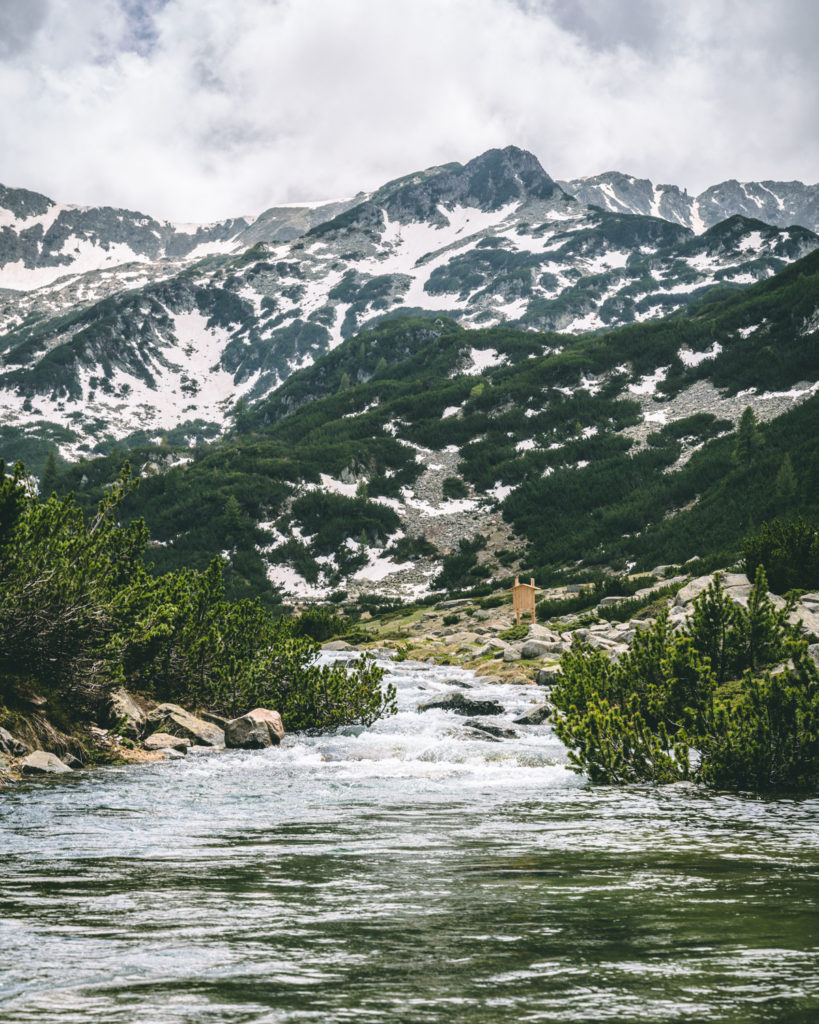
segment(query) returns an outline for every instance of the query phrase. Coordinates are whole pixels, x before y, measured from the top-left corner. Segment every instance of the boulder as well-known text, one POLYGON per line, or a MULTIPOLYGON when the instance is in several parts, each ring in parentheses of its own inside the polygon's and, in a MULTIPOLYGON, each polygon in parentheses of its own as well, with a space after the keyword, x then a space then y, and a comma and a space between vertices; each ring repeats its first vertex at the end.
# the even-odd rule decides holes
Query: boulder
POLYGON ((118 688, 110 694, 105 710, 105 723, 111 728, 115 729, 123 736, 133 740, 138 740, 143 733, 145 722, 145 716, 130 694, 123 688, 118 688))
POLYGON ((567 645, 562 641, 558 639, 551 641, 533 639, 525 642, 521 649, 521 654, 524 659, 536 659, 551 655, 560 654, 566 650, 567 645))
POLYGON ((468 719, 465 724, 468 727, 475 730, 497 739, 506 738, 516 738, 518 735, 515 730, 481 722, 473 719, 468 719))
POLYGON ((418 707, 418 711, 422 712, 435 709, 450 710, 457 714, 465 716, 478 715, 499 715, 504 713, 504 708, 495 700, 481 700, 470 698, 459 692, 450 692, 423 703, 418 707))
POLYGON ((559 676, 561 672, 559 663, 551 665, 547 665, 540 669, 537 674, 536 679, 537 684, 543 686, 551 686, 559 676))
POLYGON ((21 761, 21 769, 24 774, 60 774, 71 773, 72 769, 62 762, 55 754, 40 750, 35 750, 21 761))
POLYGON ((806 606, 801 603, 788 617, 791 622, 795 623, 801 620, 802 630, 809 637, 813 639, 819 639, 819 609, 813 611, 810 606, 806 606))
POLYGON ((222 746, 225 742, 223 730, 216 725, 193 715, 181 707, 171 703, 164 703, 152 710, 146 719, 144 734, 148 735, 158 732, 163 732, 173 736, 189 740, 192 744, 208 746, 222 746))
POLYGON ((144 750, 155 751, 174 750, 183 754, 187 753, 189 747, 189 743, 186 739, 163 732, 156 732, 147 737, 143 743, 144 750))
POLYGON ((509 663, 521 660, 523 656, 520 648, 510 647, 503 651, 502 655, 503 661, 509 663))
POLYGON ((327 641, 321 645, 321 649, 325 651, 351 651, 355 649, 347 642, 340 640, 327 641))
POLYGON ((559 634, 545 626, 536 623, 530 624, 526 639, 529 640, 537 640, 547 642, 556 642, 561 639, 559 634))
POLYGON ((10 757, 21 757, 28 753, 30 749, 28 745, 14 737, 7 731, 0 726, 0 752, 10 757))
POLYGON ((225 728, 225 745, 230 748, 251 749, 259 749, 279 744, 284 737, 284 730, 279 713, 269 709, 257 708, 245 715, 227 722, 225 728))
POLYGON ((530 711, 518 718, 514 720, 514 723, 520 725, 538 725, 549 719, 552 713, 552 709, 549 705, 544 703, 535 707, 530 711))
POLYGON ((68 752, 60 756, 62 761, 67 767, 73 770, 82 769, 83 765, 82 761, 71 753, 68 752))

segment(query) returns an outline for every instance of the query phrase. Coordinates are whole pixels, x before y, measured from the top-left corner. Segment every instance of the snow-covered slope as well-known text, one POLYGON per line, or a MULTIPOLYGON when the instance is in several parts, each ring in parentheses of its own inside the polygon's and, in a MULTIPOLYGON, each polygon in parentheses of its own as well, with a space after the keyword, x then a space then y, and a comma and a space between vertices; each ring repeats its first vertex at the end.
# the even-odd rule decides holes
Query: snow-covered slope
POLYGON ((206 227, 175 226, 126 211, 59 207, 43 196, 19 190, 0 190, 0 272, 26 290, 0 292, 0 427, 57 442, 63 454, 76 456, 132 434, 155 439, 178 427, 190 437, 223 429, 237 400, 260 400, 289 376, 364 327, 396 313, 447 314, 465 326, 507 325, 575 334, 660 317, 681 309, 715 285, 741 287, 766 277, 819 246, 818 236, 802 227, 778 228, 737 215, 698 234, 675 218, 670 204, 655 196, 646 212, 610 213, 574 199, 549 177, 530 153, 511 147, 486 153, 467 164, 437 167, 391 182, 369 196, 318 206, 273 208, 254 220, 244 218, 206 227))
POLYGON ((690 228, 698 233, 731 216, 738 214, 780 227, 798 225, 819 231, 819 184, 807 185, 797 181, 787 182, 770 181, 741 183, 733 179, 711 186, 696 197, 674 185, 658 184, 614 171, 558 183, 565 191, 585 204, 593 204, 611 212, 658 216, 690 228))

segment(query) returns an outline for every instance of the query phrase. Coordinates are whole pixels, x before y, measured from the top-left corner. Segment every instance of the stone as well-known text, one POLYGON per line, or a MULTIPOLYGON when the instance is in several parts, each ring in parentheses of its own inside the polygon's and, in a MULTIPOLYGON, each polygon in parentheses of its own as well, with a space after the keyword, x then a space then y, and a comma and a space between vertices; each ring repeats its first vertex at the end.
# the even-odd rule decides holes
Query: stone
POLYGON ((562 654, 566 649, 567 645, 559 639, 555 641, 527 640, 523 645, 521 649, 521 654, 524 659, 538 659, 549 655, 562 654))
POLYGON ((4 728, 0 727, 0 752, 11 757, 20 757, 25 755, 30 752, 30 747, 26 744, 13 736, 4 728))
POLYGON ((182 759, 186 756, 184 752, 171 747, 167 747, 162 752, 166 760, 177 760, 182 759))
POLYGON ((498 739, 505 738, 517 738, 517 734, 515 730, 481 722, 473 719, 469 719, 465 722, 465 726, 481 732, 498 739))
POLYGON ((72 769, 65 764, 54 754, 40 750, 35 750, 21 761, 21 769, 24 774, 60 774, 71 773, 72 769))
POLYGON ((602 609, 614 606, 620 604, 625 601, 629 600, 629 598, 625 596, 619 596, 613 595, 611 596, 607 596, 601 599, 598 604, 598 608, 602 609))
POLYGON ((164 703, 151 711, 146 719, 145 734, 149 735, 156 732, 164 732, 174 736, 189 740, 193 744, 207 746, 221 746, 225 743, 223 730, 217 726, 193 715, 181 707, 171 703, 164 703))
POLYGON ((502 655, 503 661, 509 663, 521 660, 523 656, 520 648, 510 647, 503 651, 502 655))
POLYGON ((61 759, 64 764, 73 770, 83 769, 83 763, 75 756, 69 752, 61 755, 61 759))
POLYGON ((143 742, 144 749, 151 751, 163 751, 169 749, 174 750, 183 754, 187 753, 189 745, 186 739, 163 732, 156 732, 147 737, 143 742))
POLYGON ((819 643, 813 643, 808 646, 808 654, 819 668, 819 643))
POLYGON ((544 703, 537 706, 525 714, 518 718, 514 719, 514 723, 520 725, 538 725, 549 719, 552 713, 552 709, 550 705, 544 703))
POLYGON ((799 605, 788 617, 789 621, 795 623, 801 620, 802 630, 809 637, 813 639, 819 639, 819 610, 815 611, 811 611, 803 605, 799 605))
POLYGON ((478 715, 499 715, 504 713, 503 707, 495 700, 481 700, 469 698, 458 692, 450 692, 423 703, 418 707, 419 713, 435 709, 450 710, 459 715, 467 716, 478 715))
POLYGON ((548 686, 552 685, 561 673, 560 664, 554 664, 545 666, 538 671, 536 678, 536 684, 543 686, 548 686))
POLYGON ((561 638, 559 634, 549 628, 536 623, 537 624, 530 624, 526 639, 530 641, 535 640, 546 642, 558 642, 561 638))
POLYGON ((438 602, 433 607, 438 610, 448 610, 456 608, 464 608, 472 604, 472 600, 468 598, 464 598, 460 599, 455 599, 445 600, 438 602))
POLYGON ((348 643, 342 640, 335 640, 326 642, 321 645, 321 649, 327 651, 351 651, 355 649, 348 643))
POLYGON ((259 749, 279 744, 285 735, 281 719, 279 713, 269 709, 257 708, 243 716, 228 721, 225 727, 225 745, 230 748, 249 749, 259 749))
POLYGON ((228 719, 225 717, 209 711, 200 711, 198 716, 205 721, 215 725, 224 731, 224 727, 228 719))
POLYGON ((138 740, 143 733, 145 724, 145 716, 130 694, 125 689, 120 687, 110 694, 105 710, 105 724, 119 732, 123 736, 133 740, 138 740))

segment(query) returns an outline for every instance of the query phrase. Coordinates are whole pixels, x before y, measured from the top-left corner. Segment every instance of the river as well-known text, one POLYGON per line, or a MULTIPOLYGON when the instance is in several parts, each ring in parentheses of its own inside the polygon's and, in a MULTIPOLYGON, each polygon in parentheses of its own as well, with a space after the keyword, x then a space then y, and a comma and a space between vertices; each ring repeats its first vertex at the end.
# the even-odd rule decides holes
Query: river
POLYGON ((621 789, 591 786, 567 770, 564 751, 547 726, 510 726, 540 695, 535 688, 485 684, 463 670, 402 663, 389 669, 399 694, 399 714, 372 727, 316 737, 291 736, 270 751, 191 754, 184 760, 91 771, 16 787, 0 794, 0 1022, 202 1024, 438 1022, 631 1021, 807 1022, 819 1019, 819 799, 771 800, 703 792, 689 785, 621 789), (417 712, 418 703, 452 687, 457 679, 468 696, 498 699, 507 714, 487 721, 516 729, 516 738, 482 739, 450 711, 417 712))

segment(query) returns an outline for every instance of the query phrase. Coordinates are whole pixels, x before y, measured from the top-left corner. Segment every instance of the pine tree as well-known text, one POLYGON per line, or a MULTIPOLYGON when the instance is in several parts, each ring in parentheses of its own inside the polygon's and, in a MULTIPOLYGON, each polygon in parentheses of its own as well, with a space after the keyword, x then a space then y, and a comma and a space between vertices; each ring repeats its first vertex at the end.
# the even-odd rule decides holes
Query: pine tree
POLYGON ((754 461, 757 454, 763 446, 764 442, 755 413, 751 407, 746 407, 740 418, 737 430, 737 436, 734 449, 734 458, 740 466, 749 467, 754 461))
POLYGON ((797 493, 797 478, 789 454, 786 453, 776 477, 775 482, 775 494, 779 503, 788 506, 794 501, 797 493))
POLYGON ((57 474, 57 465, 56 456, 53 448, 49 453, 43 472, 39 482, 39 496, 44 499, 49 497, 56 490, 57 474))

